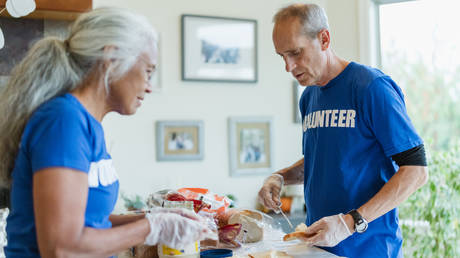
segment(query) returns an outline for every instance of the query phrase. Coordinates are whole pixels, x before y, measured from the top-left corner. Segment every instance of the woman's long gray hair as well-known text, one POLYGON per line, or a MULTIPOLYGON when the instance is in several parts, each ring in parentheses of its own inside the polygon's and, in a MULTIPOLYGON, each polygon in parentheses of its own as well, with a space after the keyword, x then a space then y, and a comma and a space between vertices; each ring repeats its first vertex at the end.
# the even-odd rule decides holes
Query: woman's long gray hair
POLYGON ((10 79, 0 93, 0 166, 0 186, 9 186, 14 163, 20 146, 21 137, 26 124, 31 115, 41 104, 54 97, 72 90, 81 85, 84 80, 97 69, 102 72, 101 60, 109 58, 114 61, 110 67, 106 68, 104 78, 106 88, 109 83, 123 76, 134 64, 139 55, 145 51, 156 51, 157 43, 156 33, 146 18, 125 9, 115 8, 99 8, 81 15, 71 26, 68 39, 63 40, 51 37, 45 38, 34 44, 25 57, 12 71, 10 79), (113 46, 112 52, 104 51, 105 46, 113 46))

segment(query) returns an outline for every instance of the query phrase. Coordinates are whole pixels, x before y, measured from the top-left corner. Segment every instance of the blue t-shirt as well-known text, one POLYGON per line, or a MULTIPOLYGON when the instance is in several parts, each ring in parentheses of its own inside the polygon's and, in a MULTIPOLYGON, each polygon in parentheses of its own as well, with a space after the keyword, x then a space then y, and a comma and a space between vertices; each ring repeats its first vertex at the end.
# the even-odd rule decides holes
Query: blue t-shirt
MULTIPOLYGON (((305 88, 300 101, 300 108, 303 119, 304 188, 307 211, 306 225, 310 225, 323 217, 344 213, 358 208, 371 199, 396 172, 398 168, 391 156, 422 144, 422 140, 417 134, 407 114, 402 92, 393 80, 378 70, 351 62, 340 74, 324 86, 310 86, 305 88)), ((356 233, 334 247, 325 249, 338 255, 349 257, 402 257, 402 236, 398 221, 398 209, 394 209, 370 223, 366 232, 362 234, 356 233)))
POLYGON ((33 114, 26 125, 22 137, 12 176, 11 201, 11 210, 7 220, 6 228, 8 243, 4 250, 7 257, 40 257, 37 242, 34 218, 32 184, 33 186, 33 174, 42 169, 53 167, 66 167, 87 173, 89 186, 87 204, 85 214, 85 226, 95 228, 111 228, 109 216, 113 210, 118 196, 118 177, 112 164, 112 160, 106 149, 103 130, 101 125, 81 104, 72 94, 65 94, 49 101, 40 106, 33 114))

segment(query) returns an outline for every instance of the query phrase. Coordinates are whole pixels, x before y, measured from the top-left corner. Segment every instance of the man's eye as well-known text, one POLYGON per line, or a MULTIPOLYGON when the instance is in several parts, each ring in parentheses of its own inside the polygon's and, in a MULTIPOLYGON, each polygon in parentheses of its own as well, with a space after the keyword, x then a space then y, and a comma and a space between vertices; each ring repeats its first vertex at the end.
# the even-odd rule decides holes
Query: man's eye
POLYGON ((148 70, 146 71, 147 75, 147 79, 150 80, 153 76, 153 70, 148 70))

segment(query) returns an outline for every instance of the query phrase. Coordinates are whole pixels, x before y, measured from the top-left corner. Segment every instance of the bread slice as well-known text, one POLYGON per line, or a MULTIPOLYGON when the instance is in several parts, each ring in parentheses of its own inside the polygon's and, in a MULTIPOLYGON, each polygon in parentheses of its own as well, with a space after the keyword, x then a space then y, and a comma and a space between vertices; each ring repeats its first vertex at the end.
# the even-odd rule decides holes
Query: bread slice
POLYGON ((288 234, 287 234, 283 237, 283 241, 289 241, 301 238, 307 238, 311 237, 315 235, 314 233, 310 234, 308 234, 305 232, 293 232, 288 234))
POLYGON ((315 235, 315 233, 309 233, 309 234, 305 232, 307 229, 307 227, 303 222, 296 227, 294 232, 287 234, 283 237, 283 241, 289 241, 301 238, 307 238, 311 237, 315 235))

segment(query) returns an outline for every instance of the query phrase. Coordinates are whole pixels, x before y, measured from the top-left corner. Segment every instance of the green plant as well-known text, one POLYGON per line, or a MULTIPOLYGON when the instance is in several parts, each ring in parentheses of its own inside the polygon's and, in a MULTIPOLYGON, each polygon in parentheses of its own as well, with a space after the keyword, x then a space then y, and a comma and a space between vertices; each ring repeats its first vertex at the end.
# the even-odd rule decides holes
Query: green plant
POLYGON ((404 240, 404 255, 407 257, 460 257, 460 141, 458 141, 448 150, 435 152, 428 160, 429 173, 430 177, 428 183, 419 190, 400 206, 400 217, 402 221, 418 222, 427 226, 416 226, 403 223, 402 229, 404 240))
POLYGON ((229 208, 234 208, 236 205, 237 200, 236 196, 235 196, 232 194, 227 194, 226 197, 231 200, 231 202, 229 208))
POLYGON ((136 194, 134 198, 131 198, 123 193, 121 193, 121 196, 124 201, 124 205, 127 210, 140 210, 144 208, 146 206, 141 196, 137 195, 136 194))

